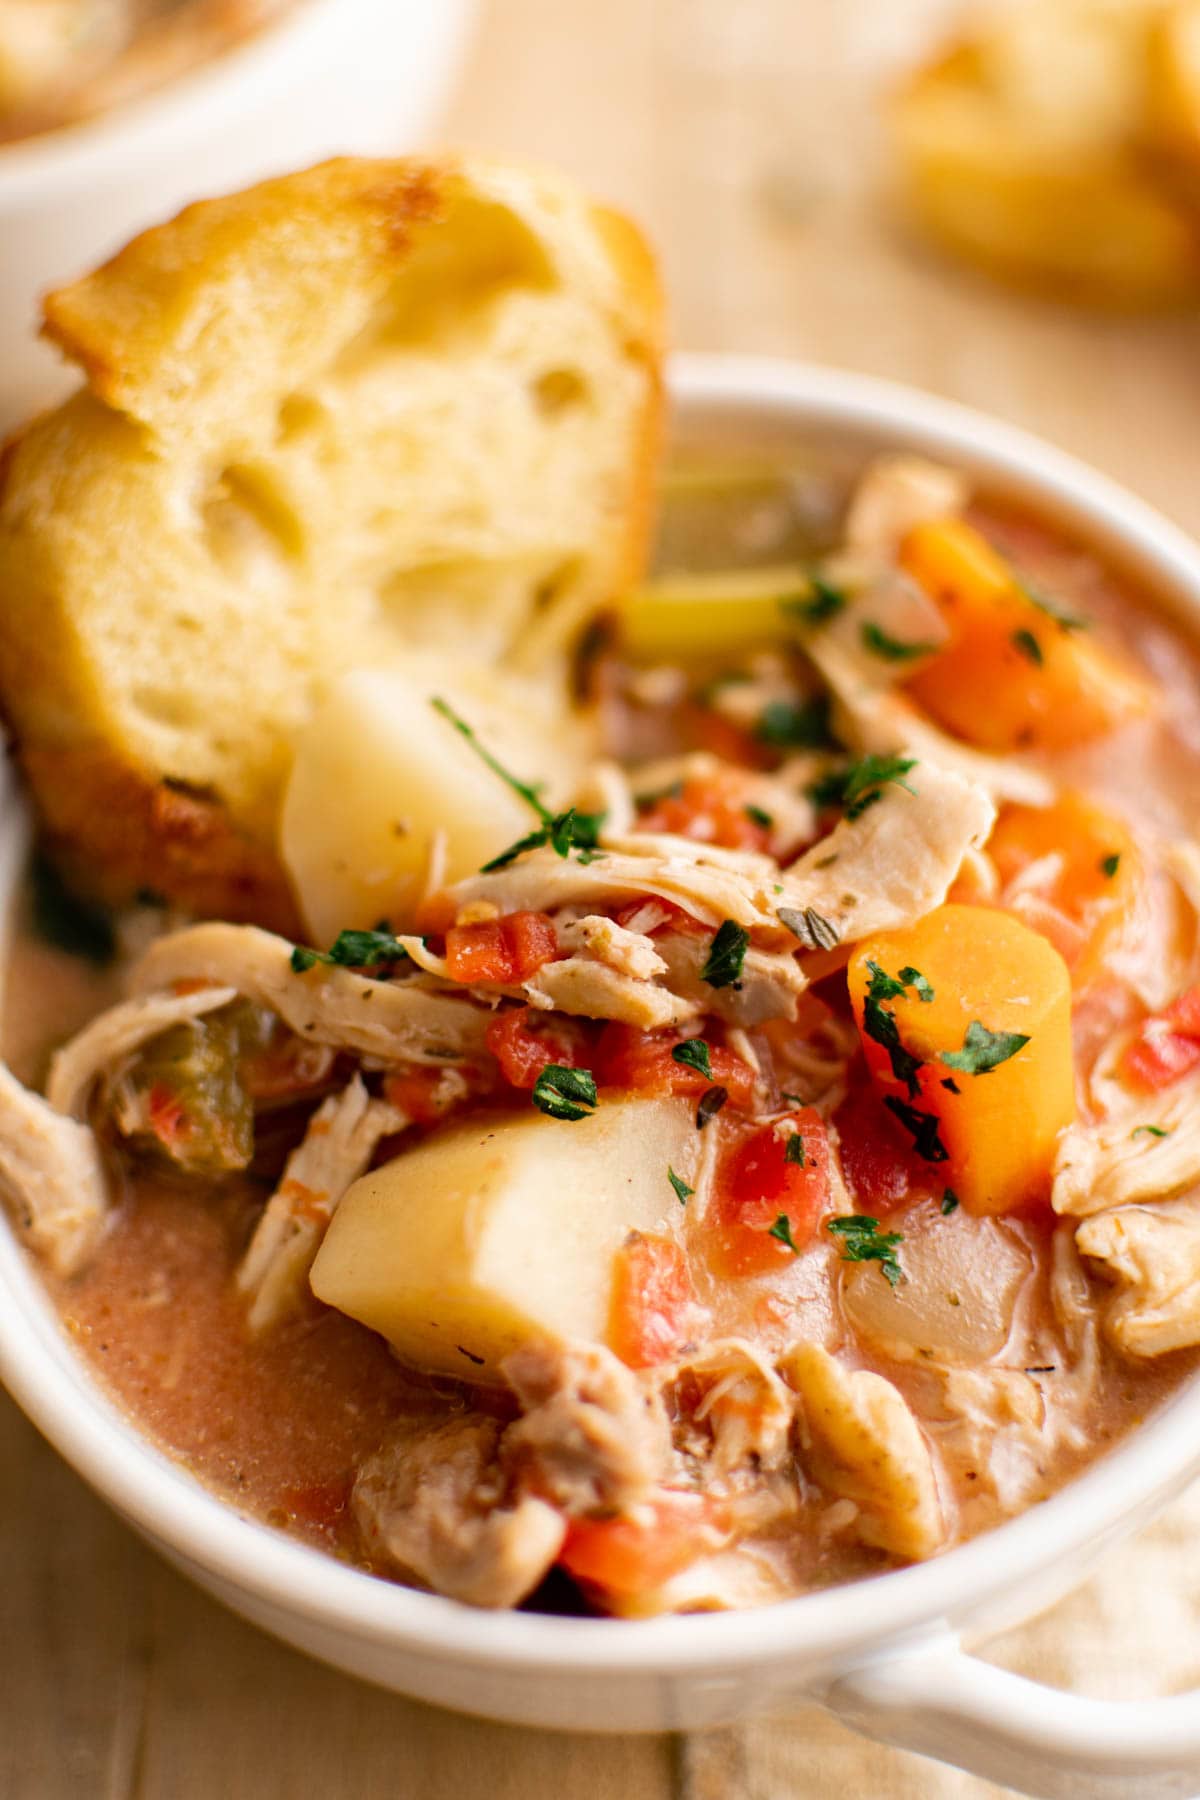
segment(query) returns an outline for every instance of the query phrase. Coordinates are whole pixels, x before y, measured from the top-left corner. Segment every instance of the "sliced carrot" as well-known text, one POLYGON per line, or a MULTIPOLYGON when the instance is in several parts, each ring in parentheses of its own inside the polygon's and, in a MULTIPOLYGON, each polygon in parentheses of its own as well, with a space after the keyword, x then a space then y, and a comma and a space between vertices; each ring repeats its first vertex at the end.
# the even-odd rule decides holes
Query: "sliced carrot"
POLYGON ((907 691, 939 724, 965 741, 1000 754, 1022 749, 1061 750, 1104 734, 1153 708, 1153 692, 1147 681, 1084 631, 1039 607, 1005 559, 966 521, 957 518, 919 524, 903 540, 900 565, 936 602, 950 631, 949 643, 910 677, 907 691))
POLYGON ((630 1598, 661 1586, 700 1557, 718 1550, 728 1539, 728 1528, 722 1520, 720 1506, 705 1495, 663 1488, 654 1497, 623 1514, 607 1519, 571 1521, 560 1557, 560 1564, 577 1580, 630 1598))

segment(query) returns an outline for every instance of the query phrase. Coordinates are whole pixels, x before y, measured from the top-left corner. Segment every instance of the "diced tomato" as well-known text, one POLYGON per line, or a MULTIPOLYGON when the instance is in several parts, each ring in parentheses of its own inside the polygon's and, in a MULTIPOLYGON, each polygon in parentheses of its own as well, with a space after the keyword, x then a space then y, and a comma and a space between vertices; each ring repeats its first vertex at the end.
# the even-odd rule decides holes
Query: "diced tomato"
POLYGON ((1124 1068, 1130 1080, 1146 1090, 1156 1090, 1171 1084, 1200 1065, 1200 985, 1197 985, 1161 1012, 1147 1019, 1124 1055, 1124 1068))
POLYGON ((688 702, 680 710, 680 725, 688 747, 708 751, 726 762, 753 769, 766 769, 778 761, 778 754, 718 711, 695 702, 688 702))
POLYGON ((697 777, 683 782, 680 792, 662 795, 638 819, 639 831, 670 833, 732 849, 766 850, 772 829, 748 814, 744 801, 737 798, 728 781, 697 777))
POLYGON ((190 1126, 186 1109, 179 1094, 166 1085, 156 1083, 151 1088, 147 1097, 147 1114, 150 1130, 163 1146, 169 1150, 187 1136, 190 1126))
POLYGON ((438 1122, 454 1105, 453 1097, 447 1094, 441 1070, 430 1067, 415 1067, 404 1071, 389 1074, 382 1083, 384 1098, 414 1123, 420 1125, 431 1125, 438 1122))
POLYGON ((903 1134, 893 1115, 885 1109, 877 1092, 860 1080, 839 1108, 834 1118, 839 1140, 842 1171, 857 1211, 869 1213, 894 1207, 916 1193, 928 1193, 936 1183, 936 1174, 916 1156, 910 1139, 903 1134))
POLYGON ((513 1087, 524 1090, 533 1088, 544 1069, 551 1064, 571 1068, 579 1066, 578 1045, 565 1031, 547 1025, 539 1030, 531 1029, 531 1023, 538 1015, 530 1007, 517 1007, 497 1013, 488 1024, 485 1036, 487 1047, 499 1064, 504 1079, 513 1087))
POLYGON ((675 903, 652 894, 625 905, 613 915, 615 923, 625 928, 632 928, 652 937, 659 931, 668 931, 684 936, 712 938, 713 927, 697 919, 675 903))
POLYGON ((673 1058, 673 1049, 685 1041, 679 1033, 650 1032, 612 1022, 602 1031, 596 1051, 594 1068, 598 1081, 603 1085, 631 1089, 638 1092, 700 1097, 713 1086, 724 1086, 734 1107, 746 1107, 752 1102, 757 1072, 725 1046, 709 1046, 710 1075, 673 1058))
POLYGON ((656 1495, 623 1515, 605 1519, 581 1519, 570 1522, 559 1560, 570 1575, 581 1582, 631 1597, 654 1590, 704 1555, 717 1551, 728 1541, 729 1531, 719 1504, 704 1495, 663 1488, 656 1495))
POLYGON ((298 1487, 285 1488, 279 1496, 279 1505, 291 1521, 325 1536, 333 1536, 346 1516, 353 1482, 351 1475, 339 1479, 298 1487))
POLYGON ((795 1109, 780 1120, 734 1139, 724 1152, 718 1170, 708 1247, 709 1261, 722 1274, 737 1276, 765 1273, 786 1264, 794 1252, 771 1231, 780 1218, 786 1218, 792 1242, 798 1249, 810 1242, 831 1202, 830 1152, 825 1122, 812 1108, 795 1109), (800 1141, 802 1160, 788 1156, 788 1144, 793 1139, 800 1141))
POLYGON ((614 1258, 608 1334, 610 1347, 627 1365, 636 1368, 650 1367, 674 1354, 688 1338, 695 1319, 695 1295, 684 1250, 674 1239, 664 1235, 630 1232, 614 1258))
POLYGON ((554 926, 547 914, 535 912, 516 912, 497 919, 473 924, 452 926, 446 934, 446 963, 450 980, 464 984, 486 983, 508 985, 523 982, 557 954, 557 940, 554 926))

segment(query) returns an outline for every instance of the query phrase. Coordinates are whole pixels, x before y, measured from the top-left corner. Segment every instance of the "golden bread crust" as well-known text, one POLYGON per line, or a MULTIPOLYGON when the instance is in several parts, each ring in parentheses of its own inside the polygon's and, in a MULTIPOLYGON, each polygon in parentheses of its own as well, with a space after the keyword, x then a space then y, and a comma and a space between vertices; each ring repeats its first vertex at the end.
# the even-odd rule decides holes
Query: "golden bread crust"
POLYGON ((663 304, 652 257, 634 226, 550 177, 484 161, 339 161, 188 208, 46 302, 46 333, 86 372, 86 386, 9 443, 0 465, 0 700, 53 851, 85 888, 117 903, 145 887, 192 911, 279 925, 295 921, 276 847, 277 818, 294 740, 329 684, 350 666, 381 666, 416 646, 524 668, 559 682, 567 649, 589 618, 643 568, 662 425, 663 304))

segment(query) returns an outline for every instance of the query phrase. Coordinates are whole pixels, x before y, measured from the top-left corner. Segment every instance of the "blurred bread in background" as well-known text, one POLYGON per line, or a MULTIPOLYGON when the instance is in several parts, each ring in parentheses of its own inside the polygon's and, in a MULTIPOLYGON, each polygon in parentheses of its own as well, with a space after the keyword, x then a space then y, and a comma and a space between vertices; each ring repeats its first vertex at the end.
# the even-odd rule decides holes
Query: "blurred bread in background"
POLYGON ((1170 307, 1200 300, 1200 0, 1026 0, 976 17, 911 76, 891 103, 890 117, 904 199, 915 222, 944 248, 989 274, 1070 300, 1114 308, 1170 307))

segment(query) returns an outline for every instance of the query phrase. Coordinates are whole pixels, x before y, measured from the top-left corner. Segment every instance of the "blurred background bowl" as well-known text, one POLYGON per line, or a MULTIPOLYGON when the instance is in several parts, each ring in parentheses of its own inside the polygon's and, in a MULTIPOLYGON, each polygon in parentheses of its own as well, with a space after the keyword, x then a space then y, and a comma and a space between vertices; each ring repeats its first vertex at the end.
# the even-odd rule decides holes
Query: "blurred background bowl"
POLYGON ((73 384, 55 353, 37 341, 41 297, 49 288, 84 272, 146 227, 191 201, 339 153, 382 154, 419 145, 442 109, 468 41, 477 0, 296 0, 274 23, 191 72, 140 98, 79 123, 0 146, 0 427, 8 427, 73 384))

